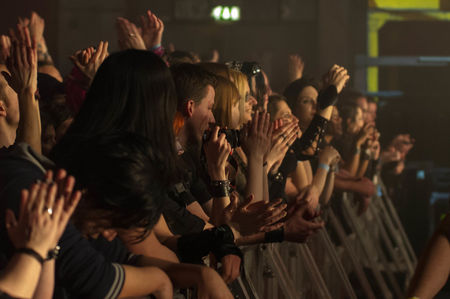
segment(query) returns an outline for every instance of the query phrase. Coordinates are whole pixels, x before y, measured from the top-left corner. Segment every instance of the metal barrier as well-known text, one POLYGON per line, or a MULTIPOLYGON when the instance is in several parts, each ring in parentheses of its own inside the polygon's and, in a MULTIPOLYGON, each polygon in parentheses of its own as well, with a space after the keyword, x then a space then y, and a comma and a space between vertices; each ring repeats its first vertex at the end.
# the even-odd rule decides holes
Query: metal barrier
POLYGON ((238 280, 241 290, 239 298, 253 299, 292 298, 322 298, 326 299, 337 298, 401 298, 414 271, 416 258, 396 211, 379 177, 374 179, 381 192, 372 198, 368 211, 361 216, 357 215, 357 208, 352 194, 344 193, 336 206, 324 209, 324 217, 327 223, 327 228, 319 232, 304 244, 299 244, 284 242, 280 244, 267 244, 244 247, 244 272, 238 280))

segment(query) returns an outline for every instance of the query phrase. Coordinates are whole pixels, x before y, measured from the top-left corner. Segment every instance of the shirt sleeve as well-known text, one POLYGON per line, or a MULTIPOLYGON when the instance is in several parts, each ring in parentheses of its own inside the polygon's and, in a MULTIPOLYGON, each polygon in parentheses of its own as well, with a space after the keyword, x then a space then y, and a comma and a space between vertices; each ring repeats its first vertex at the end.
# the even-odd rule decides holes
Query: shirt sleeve
POLYGON ((123 286, 125 279, 125 273, 123 267, 118 263, 122 261, 116 261, 117 256, 110 256, 104 255, 93 247, 87 239, 83 238, 79 231, 70 222, 60 240, 59 245, 61 247, 60 254, 56 261, 56 285, 63 287, 71 297, 78 298, 117 298, 123 286))

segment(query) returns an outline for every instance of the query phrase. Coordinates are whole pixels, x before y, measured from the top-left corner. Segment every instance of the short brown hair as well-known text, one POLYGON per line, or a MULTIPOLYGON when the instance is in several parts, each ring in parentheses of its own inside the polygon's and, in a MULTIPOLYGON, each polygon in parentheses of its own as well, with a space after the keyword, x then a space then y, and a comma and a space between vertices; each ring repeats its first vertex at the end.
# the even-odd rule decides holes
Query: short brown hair
POLYGON ((186 104, 189 100, 193 100, 195 103, 199 103, 203 99, 206 94, 206 87, 210 85, 215 88, 217 80, 215 75, 208 72, 198 65, 183 63, 171 67, 172 76, 174 81, 177 94, 177 111, 183 112, 186 104))

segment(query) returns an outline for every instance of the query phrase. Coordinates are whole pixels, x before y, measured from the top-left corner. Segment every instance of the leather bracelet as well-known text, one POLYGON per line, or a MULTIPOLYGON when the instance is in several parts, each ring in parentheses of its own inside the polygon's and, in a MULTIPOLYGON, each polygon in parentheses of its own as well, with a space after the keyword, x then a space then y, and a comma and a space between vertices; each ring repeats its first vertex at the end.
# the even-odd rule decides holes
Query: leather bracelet
POLYGON ((211 195, 216 198, 224 197, 228 197, 230 193, 231 188, 230 185, 230 181, 228 180, 224 180, 222 181, 211 181, 210 192, 211 190, 211 195))
POLYGON ((15 253, 21 253, 26 254, 33 257, 34 258, 35 258, 42 266, 44 262, 44 258, 38 253, 34 250, 30 248, 20 248, 16 249, 15 253))
POLYGON ((264 243, 270 243, 279 242, 283 242, 284 240, 284 227, 280 227, 282 228, 273 231, 267 232, 265 233, 264 238, 264 243))

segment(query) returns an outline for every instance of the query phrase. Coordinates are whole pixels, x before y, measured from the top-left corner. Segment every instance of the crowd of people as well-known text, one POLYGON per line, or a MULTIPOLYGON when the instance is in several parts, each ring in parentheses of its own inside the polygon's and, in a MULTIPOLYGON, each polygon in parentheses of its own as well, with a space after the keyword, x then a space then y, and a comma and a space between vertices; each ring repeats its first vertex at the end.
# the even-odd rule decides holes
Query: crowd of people
MULTIPOLYGON (((236 60, 220 63, 216 52, 212 61, 201 61, 196 53, 162 48, 164 22, 149 10, 141 18, 140 27, 124 18, 117 18, 117 36, 121 51, 109 54, 107 41, 100 41, 97 46, 78 50, 69 59, 74 63, 70 74, 63 76, 55 65, 46 45, 44 35, 45 21, 36 13, 20 18, 15 29, 0 37, 0 216, 1 223, 0 298, 119 298, 152 295, 158 299, 185 295, 188 290, 194 290, 198 298, 234 298, 228 286, 242 273, 243 261, 240 246, 284 241, 302 243, 325 226, 319 215, 339 193, 354 192, 360 215, 366 211, 375 192, 373 176, 379 173, 391 182, 403 171, 406 156, 415 142, 409 135, 398 135, 389 144, 379 145, 380 134, 376 128, 377 103, 347 86, 350 75, 344 67, 334 64, 320 81, 303 75, 304 64, 299 56, 291 55, 285 91, 272 92, 268 76, 257 62, 236 60)), ((428 299, 438 287, 424 287, 419 274, 410 294, 428 299)), ((448 218, 439 234, 441 247, 448 245, 448 218)))

